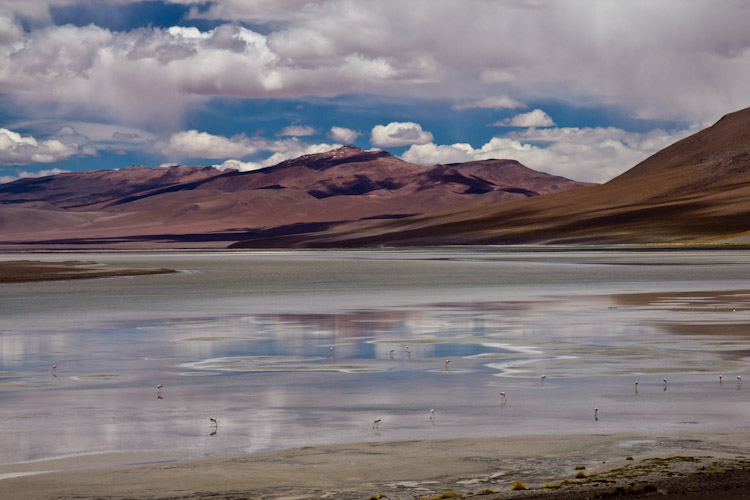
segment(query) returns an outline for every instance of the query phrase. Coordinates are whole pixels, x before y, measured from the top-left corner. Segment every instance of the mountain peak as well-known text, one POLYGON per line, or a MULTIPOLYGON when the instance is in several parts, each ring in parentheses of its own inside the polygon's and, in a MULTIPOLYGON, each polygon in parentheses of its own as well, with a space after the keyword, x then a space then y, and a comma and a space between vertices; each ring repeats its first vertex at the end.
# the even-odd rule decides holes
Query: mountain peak
POLYGON ((323 170, 344 163, 371 161, 380 158, 389 158, 400 161, 388 152, 383 150, 373 151, 367 151, 350 144, 324 152, 309 154, 285 161, 268 168, 274 170, 297 166, 304 166, 316 170, 323 170))

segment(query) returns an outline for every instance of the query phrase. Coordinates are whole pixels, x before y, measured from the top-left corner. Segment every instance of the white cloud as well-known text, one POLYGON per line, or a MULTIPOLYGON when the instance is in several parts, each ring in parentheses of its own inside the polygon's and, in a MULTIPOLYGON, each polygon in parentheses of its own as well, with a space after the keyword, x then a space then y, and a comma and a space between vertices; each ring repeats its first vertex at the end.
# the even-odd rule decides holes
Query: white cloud
POLYGON ((22 37, 23 33, 23 29, 13 16, 12 16, 7 13, 0 11, 0 44, 16 41, 22 37))
POLYGON ((0 164, 11 165, 19 165, 37 163, 50 163, 60 161, 75 155, 96 155, 96 150, 89 145, 81 146, 75 143, 64 142, 58 139, 38 140, 32 136, 25 136, 5 128, 0 128, 0 164))
MULTIPOLYGON (((287 82, 295 81, 303 73, 309 73, 317 96, 354 91, 387 92, 397 88, 406 93, 457 100, 476 95, 477 86, 485 92, 499 88, 514 98, 526 101, 551 97, 576 103, 618 105, 638 116, 692 121, 714 120, 722 114, 748 106, 747 82, 750 78, 750 11, 742 1, 727 2, 719 10, 710 2, 685 2, 681 0, 662 0, 658 2, 623 2, 604 0, 593 9, 586 0, 558 2, 521 0, 509 2, 432 0, 357 2, 347 0, 213 0, 192 11, 194 17, 267 24, 273 28, 268 38, 268 47, 283 60, 299 69, 287 82), (383 69, 375 79, 349 78, 339 83, 320 74, 320 68, 335 76, 339 63, 357 55, 367 62, 379 61, 383 69)), ((191 4, 195 0, 171 0, 191 4)))
POLYGON ((526 113, 519 114, 511 118, 507 118, 503 120, 493 123, 492 126, 505 127, 550 127, 555 125, 555 124, 551 117, 541 109, 534 109, 533 111, 526 113))
POLYGON ((53 169, 48 169, 36 171, 17 171, 15 175, 10 175, 0 176, 0 183, 6 183, 15 181, 20 179, 27 178, 33 178, 49 176, 55 175, 68 172, 69 171, 57 168, 51 168, 53 169))
POLYGON ((315 135, 318 131, 314 127, 305 125, 304 126, 298 125, 291 125, 286 127, 276 134, 279 136, 285 136, 298 137, 315 135))
POLYGON ((452 109, 458 110, 478 108, 497 109, 506 109, 525 108, 526 104, 506 96, 494 96, 453 105, 452 109))
POLYGON ((207 158, 212 159, 216 158, 243 157, 255 154, 265 147, 265 139, 249 138, 243 134, 228 138, 194 130, 189 130, 173 134, 166 143, 161 144, 160 151, 169 157, 178 158, 207 158))
MULTIPOLYGON (((445 99, 458 102, 497 92, 514 100, 554 99, 575 104, 620 106, 638 117, 691 121, 716 120, 721 114, 747 106, 750 75, 750 10, 741 1, 725 3, 720 9, 711 3, 664 0, 657 2, 622 2, 603 0, 594 9, 584 0, 560 2, 510 2, 434 0, 355 2, 348 0, 168 0, 192 6, 191 16, 229 21, 211 30, 150 27, 118 32, 95 26, 50 26, 49 6, 72 5, 74 0, 4 0, 0 12, 0 92, 25 105, 29 113, 47 114, 52 103, 65 113, 115 119, 132 125, 159 124, 178 129, 187 106, 215 96, 265 99, 362 93, 445 99), (242 22, 264 24, 262 33, 241 27, 242 22), (33 20, 26 31, 20 30, 20 18, 33 20)), ((133 0, 101 0, 110 3, 125 3, 133 0)))
POLYGON ((430 132, 424 131, 419 124, 412 122, 392 122, 387 125, 377 125, 372 129, 370 141, 374 146, 383 147, 398 147, 400 146, 425 144, 433 140, 433 136, 430 132))
POLYGON ((357 131, 343 127, 333 126, 330 130, 328 134, 329 138, 336 142, 340 142, 346 144, 352 144, 361 133, 357 131))
MULTIPOLYGON (((341 147, 341 144, 329 144, 325 143, 313 144, 304 143, 296 137, 277 140, 270 140, 259 137, 249 138, 242 134, 231 137, 219 136, 193 130, 189 130, 173 134, 168 141, 157 143, 156 150, 171 158, 192 158, 225 159, 222 163, 213 166, 222 170, 233 168, 242 171, 256 170, 277 164, 285 160, 305 155, 324 152, 341 147), (263 151, 272 155, 260 161, 252 160, 244 161, 240 159, 252 155, 259 156, 263 151)), ((175 163, 166 163, 163 165, 172 165, 175 163)))
POLYGON ((219 165, 214 165, 217 169, 222 170, 233 169, 241 171, 250 171, 259 169, 264 168, 260 163, 254 162, 243 162, 239 160, 234 159, 230 159, 225 161, 219 165))
POLYGON ((273 166, 283 161, 296 158, 305 155, 321 153, 326 152, 341 147, 341 144, 328 144, 324 143, 308 145, 297 141, 286 141, 283 148, 279 148, 273 155, 260 162, 263 167, 273 166))
POLYGON ((657 129, 644 133, 634 133, 610 127, 606 128, 568 128, 530 129, 504 137, 496 137, 475 150, 470 144, 460 143, 449 145, 437 145, 433 143, 412 146, 401 157, 407 161, 427 165, 442 163, 452 163, 486 159, 514 159, 533 169, 582 181, 605 182, 634 166, 652 154, 696 131, 694 128, 670 132, 657 129))

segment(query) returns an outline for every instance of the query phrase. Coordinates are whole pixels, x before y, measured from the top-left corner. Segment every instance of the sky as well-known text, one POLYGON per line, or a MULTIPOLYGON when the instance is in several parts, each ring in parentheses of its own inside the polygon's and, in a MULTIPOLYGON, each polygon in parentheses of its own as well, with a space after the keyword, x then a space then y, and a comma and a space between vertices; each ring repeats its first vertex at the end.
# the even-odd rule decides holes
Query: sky
POLYGON ((750 106, 750 2, 695 0, 377 0, 1 0, 0 5, 0 182, 70 171, 184 164, 251 170, 351 143, 363 149, 384 149, 405 160, 426 165, 492 158, 514 159, 531 168, 583 181, 606 182, 663 148, 717 121, 725 114, 750 106))

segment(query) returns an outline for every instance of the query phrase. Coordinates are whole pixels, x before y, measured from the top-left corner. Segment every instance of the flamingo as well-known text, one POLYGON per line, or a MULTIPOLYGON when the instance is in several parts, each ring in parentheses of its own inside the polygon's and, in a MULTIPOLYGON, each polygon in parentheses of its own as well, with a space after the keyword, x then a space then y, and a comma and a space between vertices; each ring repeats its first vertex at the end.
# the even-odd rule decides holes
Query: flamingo
POLYGON ((393 356, 394 351, 395 353, 395 349, 391 349, 389 353, 389 355, 390 359, 394 359, 393 356))
POLYGON ((502 397, 502 402, 503 404, 507 403, 507 396, 505 392, 500 392, 500 396, 502 397))
POLYGON ((639 382, 637 381, 634 382, 635 388, 635 392, 638 393, 638 386, 639 382))
POLYGON ((379 423, 382 421, 380 420, 382 419, 378 418, 374 420, 372 428, 375 429, 379 429, 379 423))
POLYGON ((408 345, 406 345, 405 348, 407 356, 407 357, 410 361, 411 357, 411 353, 410 349, 408 345))
POLYGON ((546 379, 546 375, 542 375, 540 381, 540 385, 544 385, 546 379))
POLYGON ((431 409, 429 418, 430 422, 433 422, 434 418, 435 410, 433 409, 431 409))
POLYGON ((218 423, 217 419, 213 418, 211 418, 209 419, 213 427, 216 428, 218 427, 218 423))
POLYGON ((594 408, 595 421, 598 421, 598 408, 594 408))
POLYGON ((721 375, 719 375, 719 380, 721 386, 723 380, 723 376, 721 375))
POLYGON ((56 378, 56 371, 57 365, 55 364, 53 364, 51 368, 51 375, 56 378))
POLYGON ((334 358, 334 347, 330 347, 329 350, 329 356, 332 361, 334 358))

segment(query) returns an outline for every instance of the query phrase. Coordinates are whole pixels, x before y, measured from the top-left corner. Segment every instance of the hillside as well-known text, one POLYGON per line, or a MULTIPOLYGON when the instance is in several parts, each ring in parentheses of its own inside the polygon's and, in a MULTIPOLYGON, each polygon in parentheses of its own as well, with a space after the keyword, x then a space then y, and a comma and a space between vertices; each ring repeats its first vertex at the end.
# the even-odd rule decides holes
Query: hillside
POLYGON ((403 219, 302 237, 281 238, 240 243, 239 247, 262 246, 312 246, 316 247, 343 246, 503 244, 588 243, 698 243, 716 241, 747 241, 750 237, 750 108, 726 115, 714 125, 662 150, 606 184, 539 197, 490 204, 403 219))

